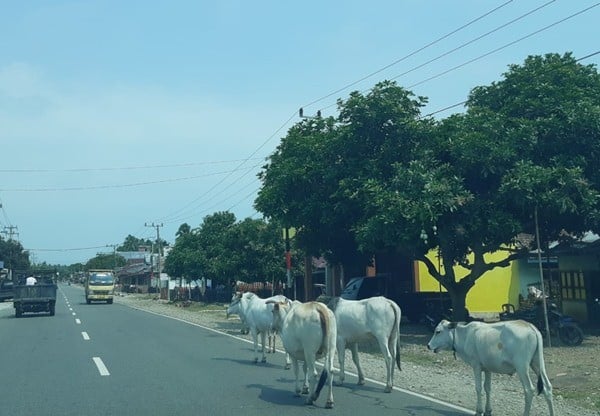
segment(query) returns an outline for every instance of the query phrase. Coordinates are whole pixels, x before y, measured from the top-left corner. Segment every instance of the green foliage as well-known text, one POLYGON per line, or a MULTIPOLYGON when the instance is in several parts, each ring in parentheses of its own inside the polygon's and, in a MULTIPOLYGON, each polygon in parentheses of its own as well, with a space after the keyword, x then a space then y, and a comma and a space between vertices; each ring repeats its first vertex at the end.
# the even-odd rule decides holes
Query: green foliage
POLYGON ((501 81, 472 89, 466 113, 454 115, 440 121, 419 119, 419 109, 427 101, 390 82, 378 83, 367 95, 353 91, 348 100, 338 102, 339 118, 304 120, 290 129, 260 175, 263 185, 254 206, 268 217, 297 228, 299 244, 310 253, 325 254, 329 261, 357 264, 382 251, 400 252, 424 262, 430 272, 452 295, 455 310, 462 311, 467 292, 487 270, 508 265, 510 260, 525 254, 529 249, 513 245, 519 233, 534 234, 533 212, 539 212, 542 246, 566 233, 576 236, 588 230, 600 231, 600 77, 594 67, 581 65, 569 54, 528 57, 522 65, 511 65, 501 81), (496 263, 486 263, 484 253, 509 249, 509 258, 496 263), (443 270, 439 270, 424 254, 437 247, 442 258, 443 270), (454 265, 465 266, 471 273, 458 282, 453 270, 454 265))
POLYGON ((0 236, 0 258, 4 263, 4 267, 16 270, 27 270, 30 266, 29 253, 25 251, 20 242, 11 239, 5 240, 0 236))
POLYGON ((149 239, 144 240, 131 235, 128 235, 125 239, 122 245, 118 246, 116 250, 124 252, 133 252, 141 250, 139 249, 145 247, 149 248, 153 247, 153 242, 149 239))
POLYGON ((256 281, 269 281, 285 277, 285 265, 283 260, 284 250, 281 227, 273 223, 248 218, 238 222, 231 212, 219 212, 204 218, 199 228, 191 229, 186 223, 180 227, 174 246, 165 261, 165 271, 172 276, 179 277, 189 280, 203 277, 211 280, 216 284, 229 284, 231 280, 256 281))
POLYGON ((101 269, 114 269, 117 267, 121 267, 125 265, 125 259, 121 256, 117 254, 109 254, 99 253, 93 258, 88 261, 84 266, 84 270, 101 269))
POLYGON ((420 107, 426 102, 422 97, 414 98, 412 94, 392 82, 384 82, 376 85, 366 96, 354 91, 347 101, 338 101, 340 112, 339 118, 321 118, 305 120, 292 127, 272 156, 260 176, 263 184, 254 206, 265 215, 297 230, 296 244, 310 255, 324 256, 332 263, 344 264, 346 271, 363 269, 372 259, 371 253, 361 251, 352 227, 364 216, 359 193, 366 179, 390 177, 394 169, 392 164, 407 156, 406 149, 414 149, 424 136, 425 128, 429 123, 416 121, 420 107))

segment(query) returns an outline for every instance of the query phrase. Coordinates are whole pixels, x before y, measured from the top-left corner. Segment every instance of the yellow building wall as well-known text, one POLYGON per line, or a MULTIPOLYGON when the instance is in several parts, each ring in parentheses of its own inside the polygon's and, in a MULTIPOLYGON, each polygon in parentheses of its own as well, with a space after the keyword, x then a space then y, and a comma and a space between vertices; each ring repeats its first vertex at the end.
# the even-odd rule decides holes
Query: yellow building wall
MULTIPOLYGON (((502 311, 502 304, 509 303, 518 305, 519 282, 518 273, 518 267, 516 262, 512 262, 508 267, 499 268, 499 267, 487 272, 477 280, 475 284, 467 294, 466 305, 471 313, 494 313, 502 311)), ((416 262, 416 284, 420 291, 440 291, 440 283, 430 275, 425 265, 421 262, 416 262)), ((486 262, 490 262, 499 261, 506 257, 506 253, 502 252, 496 252, 485 255, 486 262)), ((468 274, 468 270, 459 266, 455 266, 455 272, 458 279, 462 278, 468 274)), ((433 264, 438 264, 437 251, 431 251, 427 257, 435 263, 433 264)))

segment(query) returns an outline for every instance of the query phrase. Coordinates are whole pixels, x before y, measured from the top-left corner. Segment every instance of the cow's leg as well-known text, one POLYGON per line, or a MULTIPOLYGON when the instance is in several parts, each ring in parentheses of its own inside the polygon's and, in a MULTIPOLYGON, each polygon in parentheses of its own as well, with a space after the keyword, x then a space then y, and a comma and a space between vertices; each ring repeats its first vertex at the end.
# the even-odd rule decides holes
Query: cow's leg
POLYGON ((302 394, 309 394, 309 385, 310 387, 309 373, 307 367, 306 361, 304 361, 303 364, 304 379, 304 383, 302 389, 302 394))
POLYGON ((388 393, 392 391, 393 383, 393 376, 394 362, 392 354, 388 346, 388 339, 378 338, 379 346, 385 361, 386 366, 387 374, 386 386, 384 391, 388 393))
POLYGON ((266 353, 265 346, 267 333, 263 330, 260 334, 261 335, 262 353, 262 357, 261 361, 262 363, 266 363, 267 359, 266 358, 266 353))
POLYGON ((328 382, 328 396, 327 401, 325 407, 328 408, 334 408, 333 389, 333 376, 334 354, 334 349, 331 347, 328 354, 327 353, 325 364, 325 368, 328 372, 329 381, 328 382))
POLYGON ((258 334, 255 328, 250 328, 251 335, 253 339, 254 353, 254 363, 257 363, 258 361, 258 334))
POLYGON ((484 388, 486 396, 485 412, 485 416, 492 416, 491 399, 490 401, 491 393, 491 372, 489 371, 484 371, 484 388))
POLYGON ((338 355, 338 359, 340 368, 339 373, 339 380, 338 382, 340 386, 344 383, 345 375, 345 341, 342 339, 338 338, 336 345, 338 355))
POLYGON ((299 369, 298 360, 296 359, 292 359, 292 363, 295 377, 295 396, 300 397, 302 391, 300 387, 299 380, 299 369))
POLYGON ((305 403, 312 406, 317 398, 316 394, 317 378, 317 373, 315 363, 315 357, 305 352, 305 362, 306 374, 309 375, 310 373, 310 380, 307 376, 307 380, 309 383, 308 389, 309 393, 305 403))
POLYGON ((532 361, 531 366, 539 380, 541 378, 543 385, 543 393, 549 409, 550 416, 554 416, 552 386, 548 378, 545 368, 541 369, 537 363, 539 360, 538 358, 536 362, 536 356, 532 361))
POLYGON ((289 370, 291 366, 291 362, 290 355, 287 353, 285 353, 285 364, 284 368, 285 370, 289 370))
POLYGON ((473 368, 474 374, 475 383, 476 397, 476 411, 475 416, 482 416, 483 414, 482 386, 482 370, 479 368, 473 368))
POLYGON ((359 359, 358 348, 358 343, 354 342, 356 343, 351 344, 350 348, 352 357, 352 359, 357 369, 358 377, 358 385, 364 385, 365 383, 365 379, 359 359))
POLYGON ((269 330, 268 333, 268 342, 267 353, 275 353, 275 334, 273 331, 269 330))
POLYGON ((525 403, 524 416, 529 416, 532 402, 535 390, 529 375, 528 367, 517 371, 518 375, 523 387, 525 399, 525 403))

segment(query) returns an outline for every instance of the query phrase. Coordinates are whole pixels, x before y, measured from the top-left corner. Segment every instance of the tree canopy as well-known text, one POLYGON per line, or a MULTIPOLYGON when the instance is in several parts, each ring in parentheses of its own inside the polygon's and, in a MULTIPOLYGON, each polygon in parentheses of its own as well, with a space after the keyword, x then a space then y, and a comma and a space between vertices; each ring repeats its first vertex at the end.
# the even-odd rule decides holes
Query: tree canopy
POLYGON ((234 214, 226 211, 206 216, 199 227, 193 228, 186 224, 180 226, 174 246, 165 261, 165 271, 171 276, 183 278, 187 280, 203 278, 212 280, 214 284, 226 285, 235 280, 241 280, 249 282, 279 280, 284 276, 284 249, 281 228, 274 223, 248 218, 242 221, 237 221, 234 214))
POLYGON ((30 268, 29 254, 18 241, 11 239, 5 240, 0 236, 0 260, 4 262, 4 267, 16 270, 26 270, 30 268))
POLYGON ((263 184, 254 206, 266 216, 297 227, 308 252, 325 254, 329 259, 343 264, 350 259, 364 261, 380 251, 396 252, 424 262, 430 272, 449 292, 458 318, 463 318, 466 293, 486 271, 503 266, 531 249, 518 244, 517 238, 521 233, 534 234, 534 211, 539 213, 542 246, 566 234, 576 236, 586 231, 597 230, 599 222, 600 78, 594 67, 581 65, 570 54, 528 57, 522 65, 511 65, 501 80, 472 90, 464 113, 437 120, 420 117, 420 109, 426 101, 392 82, 378 83, 368 94, 352 93, 347 101, 338 101, 339 117, 304 120, 292 127, 260 174, 263 184), (431 249, 438 249, 444 266, 440 270, 425 256, 431 249), (507 250, 507 259, 494 263, 487 262, 485 253, 507 250), (456 264, 465 267, 469 273, 460 280, 454 273, 456 264))

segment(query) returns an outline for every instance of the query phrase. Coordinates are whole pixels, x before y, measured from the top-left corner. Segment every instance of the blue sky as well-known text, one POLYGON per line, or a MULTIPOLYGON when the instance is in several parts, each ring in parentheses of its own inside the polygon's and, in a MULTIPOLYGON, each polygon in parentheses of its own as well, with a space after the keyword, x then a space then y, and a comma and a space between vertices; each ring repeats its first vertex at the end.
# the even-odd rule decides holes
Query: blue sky
MULTIPOLYGON (((595 1, 505 1, 430 0, 382 1, 177 1, 29 1, 0 4, 0 229, 16 225, 21 244, 32 252, 33 261, 66 264, 86 261, 98 252, 111 252, 107 245, 122 243, 127 235, 153 239, 156 231, 144 223, 162 224, 161 237, 172 243, 180 223, 198 226, 205 216, 229 209, 237 218, 260 217, 251 207, 259 185, 255 175, 290 127, 298 121, 297 109, 304 106, 306 114, 335 115, 335 102, 355 90, 366 92, 378 81, 394 78, 399 84, 429 98, 426 114, 463 101, 473 87, 499 80, 510 64, 520 64, 528 55, 571 52, 578 58, 600 51, 600 8, 595 1), (451 35, 458 28, 482 18, 451 35)), ((600 54, 581 62, 598 65, 600 54)), ((437 113, 436 117, 447 117, 451 112, 437 113)))

